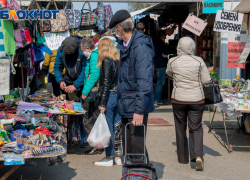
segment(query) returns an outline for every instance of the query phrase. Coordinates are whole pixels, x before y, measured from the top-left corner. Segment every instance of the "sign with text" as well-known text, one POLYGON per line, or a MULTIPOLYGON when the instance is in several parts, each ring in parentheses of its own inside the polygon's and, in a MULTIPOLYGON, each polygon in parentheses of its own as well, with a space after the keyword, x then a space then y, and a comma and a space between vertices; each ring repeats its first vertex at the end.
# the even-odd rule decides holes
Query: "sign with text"
POLYGON ((206 26, 207 24, 207 22, 203 21, 205 20, 200 19, 195 16, 191 14, 189 14, 189 15, 184 23, 182 27, 193 33, 198 36, 200 36, 200 35, 206 26))
POLYGON ((44 33, 44 35, 46 39, 46 45, 52 50, 56 50, 61 46, 62 42, 65 38, 70 36, 69 31, 64 31, 66 32, 52 33, 44 33))
POLYGON ((228 42, 227 57, 227 67, 230 67, 241 68, 245 69, 245 64, 243 63, 237 63, 242 53, 246 43, 232 42, 228 42))
POLYGON ((250 37, 248 37, 247 40, 246 44, 240 57, 237 63, 245 63, 250 53, 250 37))
POLYGON ((217 13, 217 10, 222 10, 224 7, 224 0, 203 0, 203 13, 217 13))
POLYGON ((240 34, 239 35, 237 34, 228 34, 228 42, 239 42, 246 43, 248 36, 248 30, 241 30, 240 34))
POLYGON ((223 32, 225 33, 240 34, 242 22, 243 20, 244 14, 235 12, 226 11, 218 10, 217 12, 215 21, 214 26, 214 31, 223 32))
POLYGON ((10 60, 8 59, 0 59, 0 95, 8 95, 9 93, 9 89, 10 83, 9 85, 10 77, 10 60))

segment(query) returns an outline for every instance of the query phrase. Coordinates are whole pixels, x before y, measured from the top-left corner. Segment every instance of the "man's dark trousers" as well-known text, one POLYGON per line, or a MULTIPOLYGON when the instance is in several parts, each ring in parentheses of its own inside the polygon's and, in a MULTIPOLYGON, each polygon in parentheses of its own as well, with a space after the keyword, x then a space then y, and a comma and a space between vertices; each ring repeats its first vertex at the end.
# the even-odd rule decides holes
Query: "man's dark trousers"
MULTIPOLYGON (((126 137, 127 143, 127 153, 139 154, 143 154, 144 152, 144 143, 147 143, 145 142, 144 141, 144 127, 142 126, 133 126, 133 124, 129 124, 127 127, 127 139, 126 137)), ((125 156, 125 128, 126 124, 130 123, 134 120, 133 119, 127 118, 122 118, 122 137, 123 153, 125 156)), ((130 161, 136 163, 144 163, 144 158, 141 156, 132 156, 127 159, 130 161)), ((145 130, 147 130, 148 113, 143 116, 143 123, 145 127, 145 130)), ((147 163, 149 163, 149 160, 147 150, 146 151, 147 163)), ((146 141, 146 136, 145 138, 146 141)), ((146 135, 146 131, 145 134, 146 135)))

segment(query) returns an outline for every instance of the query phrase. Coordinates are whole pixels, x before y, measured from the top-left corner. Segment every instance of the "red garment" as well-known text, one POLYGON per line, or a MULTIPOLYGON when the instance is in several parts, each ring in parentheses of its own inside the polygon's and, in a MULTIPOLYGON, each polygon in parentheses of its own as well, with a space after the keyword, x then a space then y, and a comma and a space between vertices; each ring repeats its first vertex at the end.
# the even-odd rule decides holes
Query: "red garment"
POLYGON ((35 135, 40 133, 41 132, 43 134, 51 136, 51 132, 43 125, 43 127, 41 128, 37 128, 34 132, 33 134, 35 135))
POLYGON ((93 40, 94 44, 95 44, 100 40, 93 40))
POLYGON ((26 28, 25 31, 26 41, 30 43, 32 42, 32 39, 28 30, 26 28))

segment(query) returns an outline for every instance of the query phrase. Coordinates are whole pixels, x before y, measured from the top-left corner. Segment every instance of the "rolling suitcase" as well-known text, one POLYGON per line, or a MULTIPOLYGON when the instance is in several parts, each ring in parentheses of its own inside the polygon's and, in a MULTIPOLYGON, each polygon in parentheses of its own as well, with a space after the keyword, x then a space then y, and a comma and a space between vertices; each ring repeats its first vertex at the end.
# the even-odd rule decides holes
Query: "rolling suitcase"
POLYGON ((156 172, 156 170, 152 164, 148 164, 146 155, 146 151, 145 132, 145 127, 143 124, 144 130, 144 153, 142 154, 135 154, 127 153, 127 126, 130 124, 128 123, 125 127, 125 148, 124 163, 122 172, 122 176, 121 180, 158 180, 156 172), (144 157, 144 163, 138 163, 128 162, 128 156, 129 156, 132 155, 140 156, 144 157))

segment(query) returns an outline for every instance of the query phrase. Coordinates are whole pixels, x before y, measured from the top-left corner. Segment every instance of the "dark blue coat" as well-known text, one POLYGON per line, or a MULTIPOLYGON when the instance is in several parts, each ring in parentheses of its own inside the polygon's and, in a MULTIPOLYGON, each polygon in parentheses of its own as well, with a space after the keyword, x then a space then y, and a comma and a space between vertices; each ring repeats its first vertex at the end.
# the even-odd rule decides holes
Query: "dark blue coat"
POLYGON ((117 46, 120 50, 121 59, 120 60, 120 66, 118 76, 117 92, 118 94, 118 107, 120 115, 124 118, 133 118, 133 114, 135 113, 143 115, 154 111, 153 81, 153 64, 154 50, 152 40, 151 38, 141 32, 134 30, 128 46, 125 52, 122 40, 117 46))

